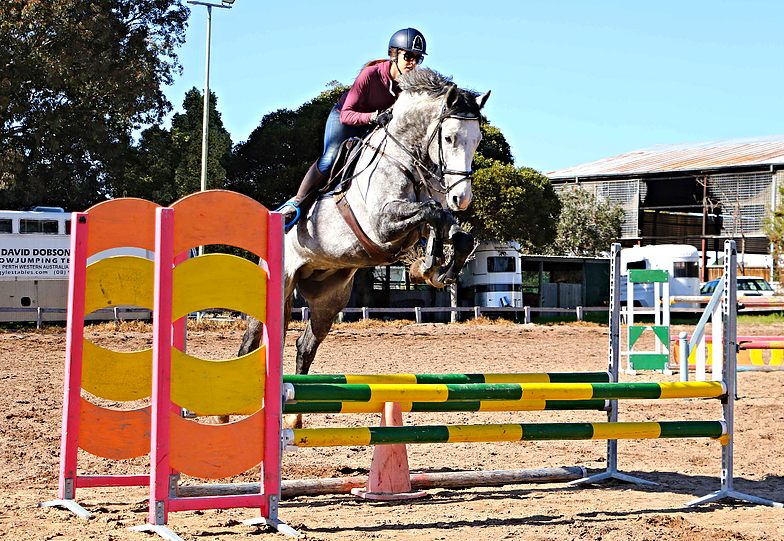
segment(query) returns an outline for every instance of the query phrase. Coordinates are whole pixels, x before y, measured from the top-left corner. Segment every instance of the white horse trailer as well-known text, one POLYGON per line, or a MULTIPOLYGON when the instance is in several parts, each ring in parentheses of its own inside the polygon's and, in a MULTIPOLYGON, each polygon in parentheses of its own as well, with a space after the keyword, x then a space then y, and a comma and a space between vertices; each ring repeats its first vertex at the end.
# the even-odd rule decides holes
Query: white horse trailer
POLYGON ((467 292, 462 296, 473 300, 474 305, 486 307, 523 307, 522 280, 520 262, 519 245, 515 243, 503 243, 492 241, 481 242, 476 250, 473 258, 465 266, 460 279, 460 285, 467 292))
MULTIPOLYGON (((65 321, 65 313, 47 312, 47 309, 65 309, 67 304, 70 251, 70 236, 71 214, 57 207, 36 207, 30 211, 0 211, 0 322, 36 321, 38 308, 43 309, 43 321, 65 321)), ((130 248, 107 250, 88 259, 88 263, 115 255, 135 255, 152 259, 152 252, 140 249, 130 248)), ((123 318, 149 317, 149 313, 143 315, 123 314, 123 318)), ((95 314, 88 319, 111 319, 112 315, 107 314, 102 317, 95 314)))
MULTIPOLYGON (((687 245, 680 245, 668 244, 666 245, 637 246, 621 250, 621 302, 626 303, 628 269, 652 269, 668 271, 669 276, 669 296, 694 295, 699 295, 700 286, 699 271, 699 252, 695 247, 687 245)), ((654 283, 635 283, 634 287, 633 298, 635 306, 652 307, 654 303, 654 283)), ((673 307, 696 308, 694 304, 678 303, 673 307)))

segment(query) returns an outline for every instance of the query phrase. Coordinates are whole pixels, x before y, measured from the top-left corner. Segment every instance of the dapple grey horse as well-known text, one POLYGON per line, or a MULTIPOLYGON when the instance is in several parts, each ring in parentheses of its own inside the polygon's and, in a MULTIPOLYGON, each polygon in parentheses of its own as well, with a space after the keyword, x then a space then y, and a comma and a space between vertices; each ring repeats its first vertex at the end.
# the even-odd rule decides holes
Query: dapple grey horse
MULTIPOLYGON (((360 268, 392 263, 398 259, 429 231, 431 254, 412 265, 412 280, 426 281, 437 288, 454 283, 473 247, 473 237, 459 227, 451 212, 466 209, 471 200, 471 163, 480 140, 480 111, 491 93, 482 95, 459 88, 447 78, 428 68, 405 73, 399 80, 401 92, 392 110, 392 120, 386 127, 377 129, 365 140, 350 183, 341 196, 322 196, 285 235, 285 320, 289 321, 294 290, 298 289, 308 303, 311 315, 305 330, 296 341, 296 374, 307 374, 320 344, 326 337, 336 316, 348 304, 355 272, 360 268), (445 265, 438 244, 444 240, 452 243, 454 255, 445 265), (345 208, 355 223, 350 227, 345 208)), ((251 318, 238 354, 243 355, 259 347, 263 325, 251 318)))

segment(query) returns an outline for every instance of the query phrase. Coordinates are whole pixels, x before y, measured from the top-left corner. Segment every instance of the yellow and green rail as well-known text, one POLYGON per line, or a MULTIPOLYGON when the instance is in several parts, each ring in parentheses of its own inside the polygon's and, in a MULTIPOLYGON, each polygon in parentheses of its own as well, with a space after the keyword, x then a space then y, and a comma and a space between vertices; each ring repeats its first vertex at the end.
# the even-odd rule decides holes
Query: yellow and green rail
POLYGON ((415 402, 549 400, 667 399, 686 398, 718 398, 727 394, 723 382, 674 382, 670 383, 509 383, 475 384, 311 384, 292 383, 287 384, 293 392, 290 400, 310 402, 415 402))
POLYGON ((298 447, 318 447, 393 444, 449 443, 558 440, 687 438, 707 437, 717 439, 726 435, 726 424, 721 421, 669 421, 664 422, 586 423, 503 424, 483 425, 438 425, 432 426, 293 429, 289 444, 298 447))

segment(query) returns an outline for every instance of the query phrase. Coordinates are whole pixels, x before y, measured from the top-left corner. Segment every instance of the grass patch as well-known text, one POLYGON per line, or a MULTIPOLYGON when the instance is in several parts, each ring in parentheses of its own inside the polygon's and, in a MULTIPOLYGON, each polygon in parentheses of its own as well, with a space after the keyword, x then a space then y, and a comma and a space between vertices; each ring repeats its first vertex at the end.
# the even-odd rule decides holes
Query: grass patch
POLYGON ((773 312, 775 313, 755 314, 738 314, 738 324, 747 325, 765 325, 784 324, 784 312, 773 312))

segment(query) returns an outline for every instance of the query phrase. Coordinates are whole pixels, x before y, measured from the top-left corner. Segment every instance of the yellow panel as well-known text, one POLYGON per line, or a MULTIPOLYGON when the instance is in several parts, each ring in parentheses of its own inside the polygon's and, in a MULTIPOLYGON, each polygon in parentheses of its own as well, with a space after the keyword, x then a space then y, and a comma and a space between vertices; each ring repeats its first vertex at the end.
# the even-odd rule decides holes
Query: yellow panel
POLYGON ((189 410, 205 415, 224 415, 238 413, 251 413, 261 409, 265 386, 265 369, 266 347, 262 347, 242 357, 216 361, 199 359, 185 354, 172 347, 172 377, 171 398, 174 403, 189 410))
POLYGON ((784 359, 784 350, 780 349, 771 350, 771 357, 769 365, 772 366, 781 366, 784 359))
POLYGON ((170 464, 174 469, 197 478, 212 479, 234 476, 249 470, 262 462, 264 450, 264 410, 237 422, 218 425, 203 424, 188 420, 174 414, 170 416, 171 437, 170 464))
POLYGON ((548 374, 540 374, 532 373, 530 374, 485 374, 485 383, 549 383, 550 379, 548 374))
POLYGON ((147 407, 134 410, 116 410, 100 407, 81 398, 80 410, 79 447, 94 455, 115 460, 133 458, 145 455, 150 452, 151 407, 147 407))
POLYGON ((587 383, 550 383, 546 384, 521 384, 522 388, 521 400, 578 400, 591 399, 593 396, 593 388, 591 384, 587 383))
POLYGON ((591 423, 593 427, 594 433, 592 439, 641 439, 658 438, 661 433, 661 426, 656 422, 640 422, 638 423, 626 423, 622 425, 611 423, 591 423))
POLYGON ((148 349, 134 352, 120 352, 100 347, 83 339, 83 351, 82 388, 96 396, 113 401, 131 401, 151 396, 152 350, 148 349))
POLYGON ((749 354, 750 362, 751 360, 751 365, 760 366, 765 364, 763 358, 763 350, 759 349, 754 349, 752 350, 747 350, 749 354))
POLYGON ((152 310, 153 306, 154 262, 148 259, 134 256, 116 256, 103 259, 89 265, 86 270, 85 315, 101 308, 123 305, 131 305, 152 310))
POLYGON ((210 254, 185 261, 174 269, 173 320, 181 318, 192 312, 210 308, 224 308, 242 311, 266 323, 266 294, 267 280, 266 273, 257 265, 245 259, 236 256, 224 254, 210 254))
POLYGON ((496 425, 486 426, 478 425, 448 426, 449 436, 448 443, 465 442, 473 442, 478 440, 490 442, 499 441, 520 441, 523 436, 522 426, 518 424, 509 424, 505 425, 496 425))
POLYGON ((340 446, 369 445, 371 440, 371 433, 369 428, 365 427, 358 427, 356 428, 314 429, 293 429, 294 435, 294 444, 298 447, 317 447, 340 446))

